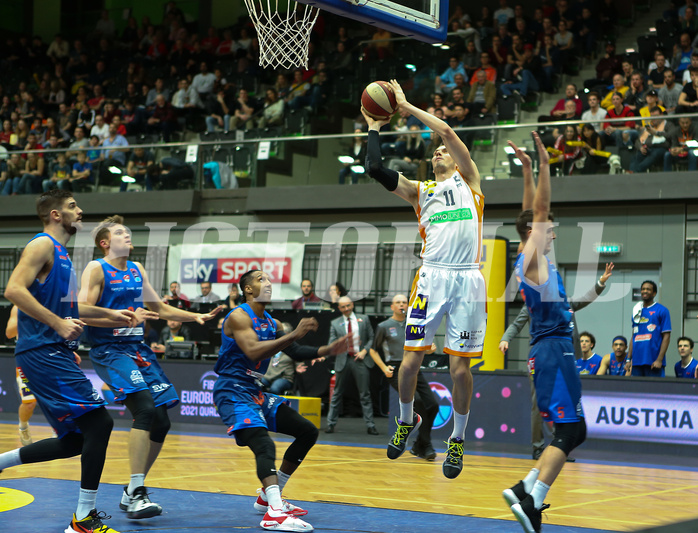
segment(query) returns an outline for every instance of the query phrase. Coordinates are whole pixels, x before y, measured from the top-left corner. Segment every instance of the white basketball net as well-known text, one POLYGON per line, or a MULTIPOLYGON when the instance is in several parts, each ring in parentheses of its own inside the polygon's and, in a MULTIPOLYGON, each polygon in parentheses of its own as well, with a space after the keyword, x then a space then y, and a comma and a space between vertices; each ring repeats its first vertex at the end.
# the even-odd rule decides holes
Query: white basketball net
POLYGON ((260 49, 260 66, 265 67, 291 69, 303 66, 307 70, 309 45, 311 31, 316 21, 319 10, 309 5, 298 4, 295 0, 286 0, 286 12, 279 12, 279 4, 285 0, 244 0, 258 34, 260 49))

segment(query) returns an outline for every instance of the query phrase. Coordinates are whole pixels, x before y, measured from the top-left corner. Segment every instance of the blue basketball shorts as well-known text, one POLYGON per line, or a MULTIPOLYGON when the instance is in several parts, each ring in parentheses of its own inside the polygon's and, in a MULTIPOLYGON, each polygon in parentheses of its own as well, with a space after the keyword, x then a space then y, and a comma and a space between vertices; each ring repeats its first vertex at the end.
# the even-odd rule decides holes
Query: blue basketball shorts
MULTIPOLYGON (((255 396, 248 391, 240 390, 231 390, 231 388, 216 388, 214 392, 214 402, 223 422, 228 428, 227 433, 232 436, 237 431, 242 429, 259 427, 268 429, 269 431, 276 432, 276 414, 279 407, 285 400, 273 394, 260 392, 255 396)), ((220 376, 216 385, 226 378, 220 376)))
POLYGON ((60 438, 71 432, 80 432, 74 420, 87 412, 107 405, 93 385, 77 365, 73 351, 60 343, 38 347, 16 355, 16 365, 31 385, 31 389, 47 420, 60 438))
POLYGON ((567 423, 576 422, 584 417, 581 401, 581 382, 576 369, 574 347, 571 339, 565 338, 552 337, 542 339, 531 347, 529 358, 529 369, 533 377, 540 413, 544 419, 557 423, 567 423))
POLYGON ((179 403, 177 392, 158 363, 155 353, 145 343, 111 343, 93 347, 90 351, 90 356, 97 374, 110 388, 115 396, 114 401, 122 404, 127 395, 140 391, 149 390, 153 397, 155 406, 165 405, 169 408, 173 407, 179 403))

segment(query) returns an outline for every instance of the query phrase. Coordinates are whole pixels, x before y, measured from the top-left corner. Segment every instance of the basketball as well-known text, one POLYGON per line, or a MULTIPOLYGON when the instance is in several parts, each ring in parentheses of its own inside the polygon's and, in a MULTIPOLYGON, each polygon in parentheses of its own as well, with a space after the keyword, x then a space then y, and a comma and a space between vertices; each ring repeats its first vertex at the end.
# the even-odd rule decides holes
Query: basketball
POLYGON ((361 102, 362 107, 368 115, 377 120, 387 119, 396 112, 397 104, 395 93, 389 83, 382 81, 376 81, 369 84, 362 93, 361 102))

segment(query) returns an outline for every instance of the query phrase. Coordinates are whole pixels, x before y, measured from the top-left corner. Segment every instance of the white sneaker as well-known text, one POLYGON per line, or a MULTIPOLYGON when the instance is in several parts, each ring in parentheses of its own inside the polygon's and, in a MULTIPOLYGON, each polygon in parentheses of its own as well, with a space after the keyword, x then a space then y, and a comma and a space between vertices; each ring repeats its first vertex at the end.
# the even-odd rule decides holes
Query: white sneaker
POLYGON ((162 507, 157 503, 150 501, 145 487, 141 486, 136 488, 132 496, 128 495, 126 486, 124 489, 119 507, 126 512, 129 519, 142 519, 156 516, 162 514, 162 507))
POLYGON ((269 507, 260 524, 261 527, 266 530, 297 532, 308 532, 313 531, 313 526, 302 520, 294 516, 288 514, 281 510, 277 510, 269 507))
POLYGON ((18 430, 20 441, 23 447, 32 444, 33 440, 30 431, 29 426, 28 426, 24 429, 23 430, 20 426, 18 430))
MULTIPOLYGON (((301 508, 283 499, 282 500, 282 511, 292 516, 298 517, 307 515, 308 511, 301 508)), ((257 490, 258 497, 254 504, 254 509, 261 514, 265 514, 268 509, 268 503, 264 489, 261 488, 257 490)))

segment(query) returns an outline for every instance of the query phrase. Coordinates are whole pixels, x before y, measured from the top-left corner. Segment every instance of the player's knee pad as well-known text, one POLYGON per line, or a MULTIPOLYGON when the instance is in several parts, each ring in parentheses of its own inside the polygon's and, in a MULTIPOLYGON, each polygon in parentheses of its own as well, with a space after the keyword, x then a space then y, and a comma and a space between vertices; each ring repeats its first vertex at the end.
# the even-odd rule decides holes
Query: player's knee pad
POLYGON ((266 430, 262 428, 252 428, 249 430, 245 430, 242 436, 244 441, 254 453, 255 457, 258 478, 262 480, 272 475, 276 475, 275 456, 275 446, 273 441, 266 430))
POLYGON ((303 423, 301 424, 298 432, 294 435, 295 439, 289 447, 284 455, 284 460, 288 461, 295 464, 302 462, 310 450, 315 444, 319 435, 318 429, 310 422, 303 418, 303 423))
POLYGON ((150 431, 153 421, 155 410, 154 402, 152 396, 149 391, 140 391, 127 395, 124 403, 129 410, 133 418, 132 428, 145 431, 150 431))
POLYGON ((550 446, 556 447, 568 455, 586 439, 586 424, 583 417, 580 421, 571 423, 555 423, 555 434, 550 446))
POLYGON ((154 413, 150 433, 150 440, 157 443, 163 443, 171 427, 171 423, 165 406, 159 406, 154 409, 154 413))

